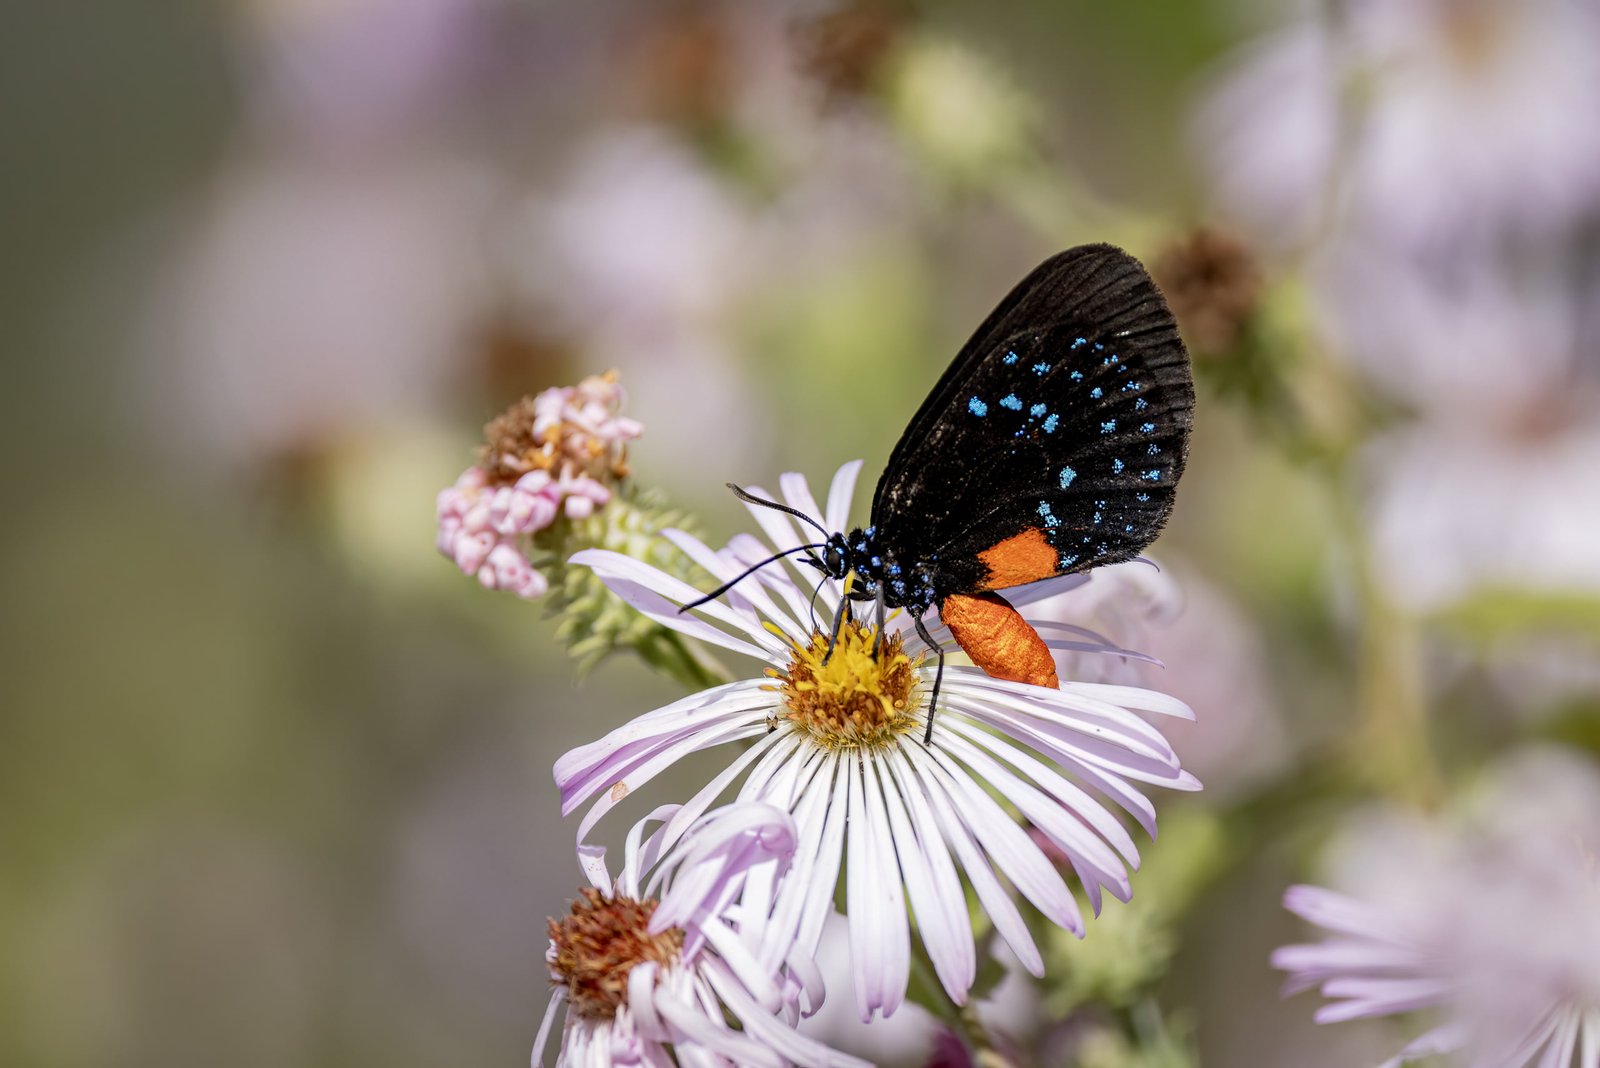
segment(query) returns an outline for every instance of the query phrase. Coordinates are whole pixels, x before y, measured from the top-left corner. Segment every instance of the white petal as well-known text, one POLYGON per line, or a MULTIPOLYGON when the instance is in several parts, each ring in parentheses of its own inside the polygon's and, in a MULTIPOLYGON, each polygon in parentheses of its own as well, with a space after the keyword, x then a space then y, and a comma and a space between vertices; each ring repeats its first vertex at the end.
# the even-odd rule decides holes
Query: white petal
MULTIPOLYGON (((657 774, 692 752, 760 734, 763 728, 758 724, 744 724, 737 722, 709 730, 690 734, 638 764, 617 781, 617 785, 604 793, 596 800, 582 819, 578 833, 579 844, 584 843, 595 823, 630 794, 651 780, 657 774)), ((684 811, 680 811, 674 822, 684 818, 684 811)), ((690 802, 684 809, 691 809, 695 802, 690 802)))
POLYGON ((1301 884, 1289 887, 1284 893, 1283 904, 1286 909, 1310 923, 1333 931, 1389 941, 1395 940, 1391 922, 1383 913, 1362 901, 1322 887, 1301 884))
POLYGON ((866 832, 869 893, 881 904, 882 922, 863 926, 863 938, 858 942, 853 924, 851 932, 852 955, 869 945, 871 959, 878 965, 878 997, 876 1006, 885 1017, 892 1015, 903 1002, 909 979, 910 955, 908 921, 901 870, 896 864, 896 848, 887 816, 877 762, 871 758, 858 761, 866 818, 862 827, 866 832))
MULTIPOLYGON (((1066 853, 1082 877, 1084 867, 1093 873, 1097 884, 1110 888, 1125 900, 1129 890, 1129 880, 1118 854, 1079 820, 1090 821, 1088 811, 1064 811, 1063 804, 1010 772, 961 736, 963 731, 977 731, 953 719, 943 725, 950 732, 944 740, 947 753, 966 764, 1066 853)), ((1110 815, 1084 795, 1088 807, 1110 820, 1110 815)), ((1131 851, 1133 842, 1122 832, 1131 851)))
POLYGON ((845 760, 835 754, 819 775, 819 781, 814 788, 831 787, 826 821, 816 859, 816 866, 804 888, 805 896, 796 944, 804 954, 815 957, 824 924, 831 913, 843 857, 849 809, 848 800, 848 776, 840 773, 845 760))
POLYGON ((1015 767, 1034 781, 1061 805, 1069 809, 1116 849, 1129 863, 1137 866, 1140 858, 1135 844, 1120 821, 1083 790, 1025 751, 975 727, 953 720, 947 725, 974 743, 1015 767))
POLYGON ((923 747, 911 745, 902 748, 919 780, 947 842, 954 847, 961 866, 996 930, 1031 974, 1041 978, 1044 973, 1043 960, 1016 906, 1000 884, 962 820, 956 815, 957 799, 951 797, 946 785, 946 780, 923 747))
MULTIPOLYGON (((1084 930, 1082 917, 1072 895, 1059 873, 1040 849, 1001 807, 936 745, 929 753, 932 763, 945 773, 947 786, 953 799, 958 801, 957 812, 1000 870, 1047 918, 1081 936, 1084 930)), ((936 740, 942 730, 936 726, 936 740)))
POLYGON ((844 464, 838 469, 831 483, 823 525, 831 532, 848 532, 850 508, 857 480, 864 461, 857 459, 844 464))
MULTIPOLYGON (((723 595, 730 600, 741 600, 749 606, 745 613, 764 617, 776 624, 797 641, 809 638, 809 629, 803 630, 795 620, 772 601, 759 581, 755 581, 751 576, 723 595)), ((731 559, 726 559, 711 550, 697 539, 679 530, 668 528, 661 531, 662 536, 677 546, 696 564, 708 572, 720 584, 733 580, 747 568, 731 559)), ((774 561, 768 567, 776 567, 778 562, 774 561)))
POLYGON ((669 628, 737 652, 778 663, 786 662, 785 647, 778 639, 765 630, 760 619, 752 613, 738 612, 723 602, 715 600, 702 604, 691 612, 679 613, 679 606, 698 600, 703 593, 679 579, 640 561, 608 550, 590 549, 574 554, 569 562, 589 567, 612 592, 642 613, 669 628), (751 641, 746 641, 709 624, 701 616, 710 617, 744 634, 751 641))
MULTIPOLYGON (((803 640, 810 638, 812 614, 809 594, 793 581, 788 564, 781 562, 755 572, 753 580, 781 598, 792 618, 799 622, 803 640)), ((747 568, 771 556, 772 549, 752 535, 738 534, 729 540, 727 550, 738 563, 747 568)), ((783 559, 793 561, 793 557, 783 559)))
POLYGON ((739 722, 754 728, 765 722, 765 714, 775 700, 762 679, 740 681, 698 693, 638 717, 598 740, 573 749, 556 760, 553 770, 554 779, 562 794, 562 815, 567 815, 599 790, 613 788, 617 776, 642 763, 644 757, 691 738, 698 732, 739 722))
POLYGON ((1196 715, 1185 703, 1170 695, 1145 688, 1103 684, 1070 682, 1063 685, 1064 690, 1090 697, 1122 707, 1193 721, 1196 715))
MULTIPOLYGON (((772 747, 780 744, 782 740, 775 735, 767 734, 738 756, 688 801, 681 806, 662 830, 662 851, 668 851, 689 831, 732 781, 754 762, 760 759, 772 747)), ((646 889, 652 893, 666 873, 659 868, 652 876, 646 889)))
POLYGON ((664 989, 658 988, 654 1000, 656 1012, 683 1035, 678 1052, 681 1058, 683 1041, 698 1045, 729 1059, 742 1068, 788 1068, 782 1057, 773 1050, 731 1030, 719 1019, 714 1022, 699 1007, 685 1003, 664 989))
MULTIPOLYGON (((805 780, 815 786, 791 797, 788 807, 796 822, 798 839, 795 857, 789 874, 779 889, 765 934, 762 960, 772 970, 789 957, 801 938, 803 912, 810 896, 807 889, 817 881, 813 874, 818 865, 828 819, 828 808, 833 792, 830 785, 834 764, 833 758, 814 750, 803 762, 812 774, 805 780)), ((829 906, 824 900, 817 925, 819 931, 829 906)), ((801 947, 801 955, 809 956, 815 952, 815 946, 801 947)), ((838 865, 834 862, 830 879, 836 882, 838 865)), ((780 794, 770 798, 782 805, 780 794)))
POLYGON ((1314 1016, 1318 1023, 1336 1022, 1371 1016, 1405 1013, 1440 1003, 1449 991, 1445 983, 1435 979, 1423 978, 1344 977, 1330 980, 1321 987, 1324 996, 1333 999, 1341 999, 1320 1008, 1314 1016))
POLYGON ((723 1000, 749 1035, 793 1064, 818 1068, 874 1068, 870 1063, 828 1048, 780 1023, 758 1005, 750 1001, 738 987, 721 976, 712 979, 723 1000))
POLYGON ((886 770, 892 777, 893 789, 886 783, 885 794, 894 844, 920 936, 943 987, 956 1004, 964 1005, 976 974, 976 953, 970 918, 958 876, 928 802, 902 753, 891 747, 884 760, 886 770))
POLYGON ((535 1039, 530 1059, 531 1068, 540 1068, 543 1050, 555 1020, 559 1015, 559 1007, 565 1000, 566 987, 557 985, 552 991, 535 1039))

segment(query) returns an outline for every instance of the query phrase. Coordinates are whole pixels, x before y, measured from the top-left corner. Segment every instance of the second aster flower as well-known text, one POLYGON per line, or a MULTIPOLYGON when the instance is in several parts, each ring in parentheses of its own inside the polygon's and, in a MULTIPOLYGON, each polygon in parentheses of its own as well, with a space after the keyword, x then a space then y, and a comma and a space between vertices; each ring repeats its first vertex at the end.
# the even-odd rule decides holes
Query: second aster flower
MULTIPOLYGON (((673 817, 685 826, 737 781, 739 800, 763 801, 793 815, 798 832, 794 863, 772 899, 772 922, 804 957, 814 955, 843 871, 856 1005, 863 1019, 892 1014, 905 999, 911 960, 911 917, 939 980, 952 1001, 964 1004, 976 978, 977 951, 964 881, 1017 959, 1038 976, 1044 963, 1012 890, 1050 920, 1081 935, 1085 930, 1080 908, 1051 855, 1064 856, 1096 911, 1105 891, 1127 901, 1140 854, 1115 810, 1121 808, 1155 834, 1155 809, 1142 784, 1192 791, 1200 787, 1144 713, 1189 718, 1187 706, 1164 694, 1134 687, 1066 682, 1058 690, 994 679, 974 667, 946 666, 930 746, 922 738, 935 661, 903 615, 891 619, 879 653, 875 629, 853 621, 842 626, 834 652, 810 605, 815 578, 795 565, 771 565, 688 615, 678 611, 701 591, 637 560, 612 552, 587 551, 572 560, 593 569, 616 594, 659 623, 702 641, 767 662, 765 674, 706 690, 651 712, 558 760, 554 772, 567 813, 593 800, 580 826, 579 841, 623 798, 692 752, 752 741, 673 817)), ((772 510, 752 508, 771 545, 740 535, 720 554, 679 531, 665 535, 717 580, 728 580, 765 556, 803 543, 791 520, 772 510)), ((783 500, 833 530, 844 529, 860 463, 839 470, 823 513, 800 475, 784 476, 783 500)), ((816 609, 827 620, 839 608, 841 589, 827 581, 817 590, 816 609)), ((1051 643, 1082 649, 1081 635, 1051 643)))

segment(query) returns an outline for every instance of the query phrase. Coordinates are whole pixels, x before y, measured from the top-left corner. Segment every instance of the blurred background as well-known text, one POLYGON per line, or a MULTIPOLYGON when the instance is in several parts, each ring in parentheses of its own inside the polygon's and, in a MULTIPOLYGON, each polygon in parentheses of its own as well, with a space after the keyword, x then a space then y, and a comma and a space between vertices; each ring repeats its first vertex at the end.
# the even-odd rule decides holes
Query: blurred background
MULTIPOLYGON (((523 1064, 547 994, 544 925, 579 885, 548 769, 558 754, 677 694, 635 661, 616 657, 579 681, 540 606, 481 590, 434 551, 434 494, 474 460, 479 426, 520 395, 617 367, 646 433, 631 453, 636 472, 722 538, 746 527, 721 485, 801 469, 817 483, 857 456, 873 478, 906 420, 972 327, 1031 265, 1068 244, 1109 239, 1150 262, 1180 315, 1201 385, 1191 463, 1171 528, 1155 548, 1163 583, 1103 582, 1084 612, 1169 666, 1143 679, 1194 704, 1200 720, 1176 740, 1208 791, 1171 801, 1130 910, 1114 910, 1059 962, 1060 985, 1013 1002, 1004 1022, 1048 1064, 1069 1063, 1052 1034, 1106 1018, 1159 1019, 1173 1059, 1103 1044, 1069 1054, 1085 1066, 1375 1064, 1398 1044, 1382 1024, 1314 1029, 1310 997, 1281 1002, 1267 954, 1303 932, 1277 905, 1284 885, 1316 874, 1324 845, 1373 804, 1435 805, 1508 753, 1538 745, 1592 761, 1600 749, 1600 39, 1588 0, 1239 0, 781 3, 492 0, 280 0, 155 4, 14 5, 0 20, 5 471, 0 759, 0 1062, 17 1066, 523 1064)), ((926 1064, 931 1035, 913 1020, 881 1053, 885 1063, 926 1064)))

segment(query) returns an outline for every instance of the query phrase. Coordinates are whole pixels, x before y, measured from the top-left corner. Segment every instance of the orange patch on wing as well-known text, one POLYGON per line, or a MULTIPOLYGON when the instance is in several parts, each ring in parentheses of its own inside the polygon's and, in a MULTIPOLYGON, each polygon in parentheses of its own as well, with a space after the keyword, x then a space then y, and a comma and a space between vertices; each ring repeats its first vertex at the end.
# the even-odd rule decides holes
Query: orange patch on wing
POLYGON ((941 619, 950 629, 957 642, 977 666, 993 677, 1059 689, 1059 682, 1053 658, 1042 638, 1014 608, 996 593, 984 593, 974 596, 950 595, 940 605, 941 619))
POLYGON ((987 589, 1003 589, 1054 576, 1060 570, 1058 552, 1050 545, 1041 529, 1031 528, 1000 542, 977 555, 989 570, 983 587, 987 589))

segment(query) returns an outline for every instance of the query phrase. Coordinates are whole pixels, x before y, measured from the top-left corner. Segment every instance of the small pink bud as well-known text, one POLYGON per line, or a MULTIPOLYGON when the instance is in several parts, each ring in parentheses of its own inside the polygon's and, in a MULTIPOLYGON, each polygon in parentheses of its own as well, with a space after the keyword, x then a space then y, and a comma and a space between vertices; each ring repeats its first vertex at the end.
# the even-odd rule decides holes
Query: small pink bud
POLYGON ((490 532, 481 530, 474 532, 465 532, 458 534, 454 544, 453 556, 459 568, 466 574, 477 573, 495 546, 496 540, 490 532))
POLYGON ((547 590, 547 582, 515 547, 503 542, 489 554, 488 567, 493 569, 496 588, 510 590, 525 598, 533 598, 542 595, 547 590))

